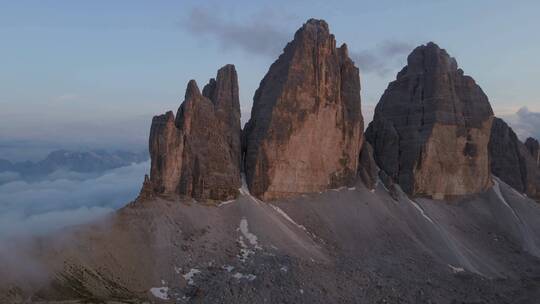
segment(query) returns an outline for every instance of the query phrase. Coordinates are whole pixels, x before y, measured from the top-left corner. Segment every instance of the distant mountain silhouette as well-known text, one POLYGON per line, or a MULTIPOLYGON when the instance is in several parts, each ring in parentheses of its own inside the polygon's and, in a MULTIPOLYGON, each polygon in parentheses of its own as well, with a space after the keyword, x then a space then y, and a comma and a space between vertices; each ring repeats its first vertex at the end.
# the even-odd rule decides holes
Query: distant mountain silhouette
POLYGON ((139 163, 147 160, 149 157, 146 151, 137 152, 123 151, 118 151, 110 152, 105 150, 73 151, 61 149, 52 152, 44 159, 37 162, 27 161, 14 163, 4 159, 0 159, 0 173, 5 172, 11 172, 18 173, 23 180, 33 181, 41 179, 56 171, 68 171, 80 173, 101 173, 105 171, 121 167, 127 166, 133 163, 139 163))

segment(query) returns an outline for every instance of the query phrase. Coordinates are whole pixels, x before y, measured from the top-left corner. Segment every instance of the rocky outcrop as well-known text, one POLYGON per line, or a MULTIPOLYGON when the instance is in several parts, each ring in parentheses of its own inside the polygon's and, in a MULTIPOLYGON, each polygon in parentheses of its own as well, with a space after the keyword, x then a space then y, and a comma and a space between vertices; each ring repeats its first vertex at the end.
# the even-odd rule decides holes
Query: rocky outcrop
POLYGON ((535 139, 530 137, 526 139, 525 144, 530 154, 535 161, 538 168, 540 168, 540 146, 539 141, 535 139))
POLYGON ((336 48, 336 42, 325 21, 310 19, 295 34, 293 42, 288 43, 280 57, 271 66, 261 83, 255 94, 251 117, 244 130, 245 169, 249 188, 251 193, 262 199, 276 199, 309 192, 315 192, 350 184, 354 181, 357 172, 358 158, 362 142, 363 121, 360 106, 360 86, 358 69, 349 57, 346 45, 336 48))
POLYGON ((521 193, 525 193, 529 196, 536 199, 540 198, 540 171, 538 168, 537 161, 532 156, 527 146, 520 141, 512 129, 501 119, 495 118, 493 123, 489 148, 491 167, 492 173, 506 183, 521 193))
POLYGON ((366 187, 370 189, 374 189, 376 185, 378 177, 378 168, 376 163, 374 159, 373 149, 370 143, 364 141, 360 154, 359 159, 359 165, 358 174, 363 182, 366 186, 366 187))
POLYGON ((237 74, 233 65, 226 65, 218 71, 217 78, 212 80, 204 87, 202 95, 194 79, 190 81, 187 87, 184 101, 178 110, 176 117, 170 112, 153 118, 150 134, 151 171, 149 184, 153 186, 156 193, 167 195, 179 195, 191 197, 198 199, 223 200, 235 198, 241 185, 240 174, 241 149, 240 140, 241 132, 237 74))
POLYGON ((405 192, 412 195, 427 196, 440 199, 446 196, 462 195, 481 192, 491 186, 488 153, 488 149, 493 113, 487 97, 471 77, 465 76, 456 61, 434 43, 429 43, 418 47, 408 56, 407 65, 398 74, 396 80, 389 84, 375 110, 374 120, 366 131, 366 138, 373 146, 376 161, 381 170, 395 182, 399 184, 405 192))

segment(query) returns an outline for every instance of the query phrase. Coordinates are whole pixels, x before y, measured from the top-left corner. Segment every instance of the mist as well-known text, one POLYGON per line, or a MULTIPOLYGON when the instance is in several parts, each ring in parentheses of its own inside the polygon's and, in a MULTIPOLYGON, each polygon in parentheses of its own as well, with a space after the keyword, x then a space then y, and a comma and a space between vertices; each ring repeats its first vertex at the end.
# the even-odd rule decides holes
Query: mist
POLYGON ((83 224, 100 218, 120 208, 136 198, 145 175, 149 171, 150 161, 140 163, 107 171, 103 174, 98 176, 83 176, 77 173, 67 172, 53 172, 49 178, 38 182, 32 183, 21 180, 14 176, 2 176, 1 178, 12 178, 9 182, 0 186, 0 241, 15 237, 36 236, 44 235, 68 226, 83 224))

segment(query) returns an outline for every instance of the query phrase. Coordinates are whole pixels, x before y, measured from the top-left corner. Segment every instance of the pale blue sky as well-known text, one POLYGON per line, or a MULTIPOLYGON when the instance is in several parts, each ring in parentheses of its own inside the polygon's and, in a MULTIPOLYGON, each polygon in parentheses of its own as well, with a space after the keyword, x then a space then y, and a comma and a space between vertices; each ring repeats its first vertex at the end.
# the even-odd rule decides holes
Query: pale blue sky
POLYGON ((405 63, 406 56, 412 47, 433 40, 455 57, 466 73, 474 77, 488 95, 497 114, 508 114, 525 105, 532 111, 540 111, 539 82, 540 76, 539 1, 229 1, 23 1, 0 1, 0 139, 37 139, 61 142, 122 145, 145 144, 151 116, 170 110, 176 110, 182 100, 187 81, 193 78, 202 86, 223 64, 234 63, 239 73, 242 106, 245 113, 249 113, 253 94, 264 74, 296 29, 310 17, 326 19, 339 43, 346 42, 360 65, 362 85, 362 101, 367 117, 388 83, 405 63))

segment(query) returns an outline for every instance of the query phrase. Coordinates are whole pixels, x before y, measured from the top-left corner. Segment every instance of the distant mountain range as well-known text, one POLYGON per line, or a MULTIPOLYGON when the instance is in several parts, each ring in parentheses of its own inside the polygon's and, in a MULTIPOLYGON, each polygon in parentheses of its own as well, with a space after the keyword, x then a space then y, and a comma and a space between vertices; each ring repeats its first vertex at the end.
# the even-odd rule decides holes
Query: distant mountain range
MULTIPOLYGON (((127 151, 114 151, 112 152, 104 150, 78 151, 73 151, 61 149, 49 153, 45 159, 35 162, 30 161, 18 162, 12 162, 4 159, 0 159, 0 173, 7 172, 18 174, 21 179, 32 181, 41 179, 57 171, 69 171, 79 173, 101 173, 105 171, 121 167, 127 166, 133 163, 139 163, 147 160, 149 156, 146 151, 135 152, 127 151)), ((0 184, 4 183, 0 179, 0 184)))

